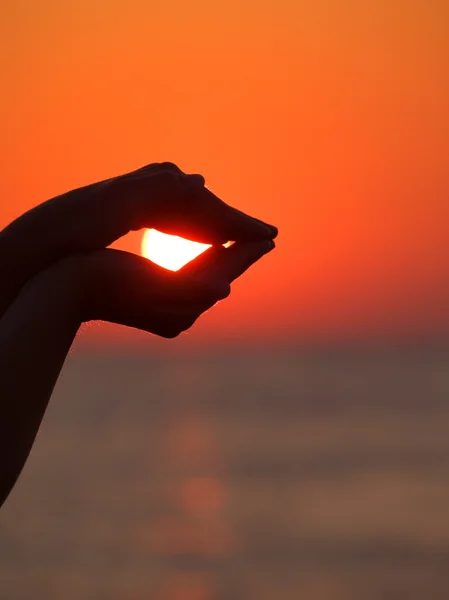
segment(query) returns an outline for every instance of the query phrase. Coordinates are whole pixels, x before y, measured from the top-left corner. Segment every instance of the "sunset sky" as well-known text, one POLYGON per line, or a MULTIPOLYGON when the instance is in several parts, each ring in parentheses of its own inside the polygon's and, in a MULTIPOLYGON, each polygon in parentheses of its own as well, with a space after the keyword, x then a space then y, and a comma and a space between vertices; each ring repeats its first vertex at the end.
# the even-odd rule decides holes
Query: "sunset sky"
MULTIPOLYGON (((0 227, 41 201, 72 188, 131 170, 150 162, 168 160, 176 163, 186 172, 202 172, 212 190, 226 201, 279 227, 278 248, 236 284, 232 296, 198 322, 188 338, 202 343, 232 339, 277 342, 449 335, 449 5, 446 0, 225 0, 154 1, 148 0, 16 0, 2 3, 0 29, 2 88, 1 98, 0 227)), ((84 335, 92 341, 141 339, 138 334, 110 326, 93 326, 84 335)), ((139 252, 141 233, 121 241, 121 247, 139 252)))

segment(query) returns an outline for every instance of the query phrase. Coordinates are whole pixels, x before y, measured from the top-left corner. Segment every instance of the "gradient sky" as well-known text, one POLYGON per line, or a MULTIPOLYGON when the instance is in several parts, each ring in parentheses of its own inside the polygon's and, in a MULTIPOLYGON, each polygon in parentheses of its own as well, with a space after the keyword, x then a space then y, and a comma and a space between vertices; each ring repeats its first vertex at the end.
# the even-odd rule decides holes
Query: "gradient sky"
MULTIPOLYGON (((0 227, 40 201, 67 190, 162 159, 176 162, 185 172, 203 172, 210 187, 225 200, 280 227, 277 249, 238 283, 231 298, 206 315, 189 336, 191 340, 262 339, 273 341, 423 336, 449 334, 449 11, 447 0, 276 0, 180 1, 118 0, 10 0, 1 6, 1 186, 0 227)), ((92 339, 134 340, 136 335, 119 328, 91 327, 86 335, 92 339)), ((139 251, 139 235, 122 241, 120 247, 139 251)))

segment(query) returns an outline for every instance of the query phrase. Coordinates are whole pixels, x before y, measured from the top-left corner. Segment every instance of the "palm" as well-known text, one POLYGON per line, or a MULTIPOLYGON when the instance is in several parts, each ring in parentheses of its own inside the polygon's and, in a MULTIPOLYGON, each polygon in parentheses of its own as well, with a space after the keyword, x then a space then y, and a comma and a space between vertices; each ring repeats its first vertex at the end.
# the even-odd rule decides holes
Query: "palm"
POLYGON ((197 319, 217 302, 230 295, 230 284, 254 263, 271 250, 272 245, 269 241, 268 242, 236 243, 231 248, 213 247, 177 272, 164 269, 142 257, 122 251, 109 249, 92 252, 75 260, 81 261, 83 272, 89 273, 83 320, 102 320, 137 328, 167 338, 175 337, 192 326, 197 319))

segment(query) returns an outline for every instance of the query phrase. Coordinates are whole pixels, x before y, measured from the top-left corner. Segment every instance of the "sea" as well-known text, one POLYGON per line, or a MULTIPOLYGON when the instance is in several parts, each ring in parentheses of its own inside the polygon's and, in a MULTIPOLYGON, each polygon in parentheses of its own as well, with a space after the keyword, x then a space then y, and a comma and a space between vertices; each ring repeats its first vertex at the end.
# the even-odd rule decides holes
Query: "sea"
POLYGON ((387 347, 378 348, 268 349, 184 352, 172 355, 140 350, 74 351, 67 359, 29 459, 18 482, 0 512, 0 600, 447 600, 449 596, 449 353, 445 348, 387 347))

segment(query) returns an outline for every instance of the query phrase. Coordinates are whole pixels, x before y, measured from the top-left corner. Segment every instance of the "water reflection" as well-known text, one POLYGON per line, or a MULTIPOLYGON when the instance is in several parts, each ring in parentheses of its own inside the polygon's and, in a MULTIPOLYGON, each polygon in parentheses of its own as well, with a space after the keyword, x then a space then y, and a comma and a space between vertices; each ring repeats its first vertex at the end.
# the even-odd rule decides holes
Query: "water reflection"
POLYGON ((192 572, 188 573, 176 574, 170 576, 170 581, 166 583, 164 588, 159 596, 159 600, 211 600, 217 597, 217 589, 212 577, 206 573, 197 573, 192 572))
POLYGON ((449 373, 447 355, 417 359, 382 355, 362 359, 282 356, 199 358, 154 362, 145 357, 87 358, 69 363, 23 475, 0 515, 0 600, 90 600, 189 600, 299 600, 372 600, 394 598, 445 600, 449 597, 449 474, 449 373))
POLYGON ((172 381, 172 385, 182 389, 182 393, 173 392, 178 401, 174 403, 169 420, 162 454, 167 457, 167 474, 164 487, 165 493, 165 504, 169 512, 154 525, 153 551, 165 559, 168 569, 161 583, 160 600, 217 600, 222 597, 223 590, 221 585, 226 567, 226 557, 231 554, 235 544, 235 533, 226 515, 229 493, 226 483, 225 472, 213 420, 208 415, 204 405, 198 405, 197 398, 203 399, 208 396, 203 388, 207 384, 206 373, 183 368, 172 381))

